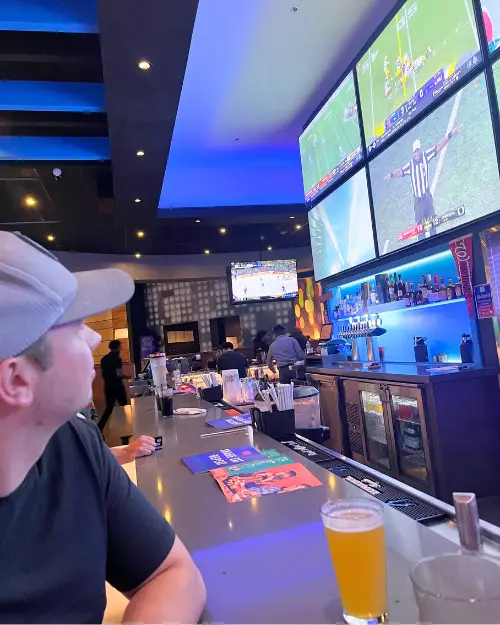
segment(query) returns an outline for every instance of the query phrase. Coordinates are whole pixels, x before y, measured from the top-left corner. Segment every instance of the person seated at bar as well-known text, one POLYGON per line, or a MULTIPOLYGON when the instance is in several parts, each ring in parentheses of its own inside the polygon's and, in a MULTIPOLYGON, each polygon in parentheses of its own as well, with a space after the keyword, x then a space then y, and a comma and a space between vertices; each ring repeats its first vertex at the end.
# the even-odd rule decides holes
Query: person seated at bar
POLYGON ((257 358, 257 353, 259 349, 263 351, 267 355, 269 348, 269 343, 265 340, 266 334, 267 336, 267 331, 263 330, 259 330, 253 340, 254 352, 254 358, 257 358))
POLYGON ((225 342, 222 346, 222 352, 217 359, 217 371, 220 373, 225 370, 237 369, 240 378, 245 378, 247 375, 248 361, 242 353, 234 351, 234 345, 230 342, 225 342))
POLYGON ((0 528, 0 623, 101 623, 106 603, 105 580, 130 599, 122 620, 135 623, 168 622, 197 623, 207 598, 203 580, 190 555, 169 524, 133 484, 105 444, 96 426, 73 415, 91 400, 91 385, 95 375, 92 351, 100 343, 100 335, 84 324, 83 319, 126 303, 135 289, 129 274, 115 268, 71 274, 50 252, 20 234, 0 231, 0 317, 3 326, 0 336, 0 528))
POLYGON ((275 360, 278 368, 280 382, 285 383, 289 383, 295 376, 295 372, 288 368, 296 362, 303 360, 305 356, 303 351, 295 338, 286 335, 286 331, 283 325, 276 325, 274 329, 274 333, 276 337, 275 341, 271 344, 268 352, 267 361, 268 366, 272 373, 276 374, 274 363, 275 360))
POLYGON ((308 341, 308 338, 303 334, 301 329, 297 328, 295 328, 290 334, 291 337, 296 339, 299 344, 299 345, 304 352, 305 352, 308 341))

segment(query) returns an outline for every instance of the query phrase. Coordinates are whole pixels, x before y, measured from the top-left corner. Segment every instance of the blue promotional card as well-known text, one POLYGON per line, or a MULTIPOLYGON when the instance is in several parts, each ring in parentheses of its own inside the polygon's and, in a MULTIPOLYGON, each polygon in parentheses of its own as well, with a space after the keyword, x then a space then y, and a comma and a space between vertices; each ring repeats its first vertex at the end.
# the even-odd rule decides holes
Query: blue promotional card
POLYGON ((237 427, 247 426, 252 424, 252 419, 249 413, 228 418, 209 421, 205 422, 209 425, 217 429, 225 430, 230 429, 237 427))
POLYGON ((182 459, 188 468, 194 473, 203 473, 218 468, 224 468, 267 458, 251 446, 236 448, 220 450, 203 454, 190 456, 182 459))

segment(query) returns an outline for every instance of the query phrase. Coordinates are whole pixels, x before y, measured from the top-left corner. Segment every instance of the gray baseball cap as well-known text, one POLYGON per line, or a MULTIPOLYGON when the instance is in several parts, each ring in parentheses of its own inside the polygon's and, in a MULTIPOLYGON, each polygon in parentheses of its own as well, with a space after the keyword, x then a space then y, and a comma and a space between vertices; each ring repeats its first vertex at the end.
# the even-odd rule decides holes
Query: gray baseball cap
POLYGON ((109 310, 128 301, 134 293, 134 282, 128 273, 118 269, 104 269, 72 273, 64 267, 54 255, 30 239, 19 233, 0 231, 0 361, 19 354, 31 345, 51 328, 84 319, 95 314, 109 310))

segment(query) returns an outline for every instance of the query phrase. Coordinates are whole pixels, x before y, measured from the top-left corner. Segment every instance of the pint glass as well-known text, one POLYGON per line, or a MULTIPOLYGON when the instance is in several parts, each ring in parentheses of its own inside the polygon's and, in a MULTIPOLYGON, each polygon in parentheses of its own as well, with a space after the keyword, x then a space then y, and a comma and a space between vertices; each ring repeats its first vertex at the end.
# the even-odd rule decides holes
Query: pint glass
POLYGON ((368 499, 347 499, 334 502, 326 502, 321 509, 321 515, 334 568, 346 623, 379 623, 386 622, 387 616, 386 567, 385 538, 383 520, 383 507, 375 501, 368 499))

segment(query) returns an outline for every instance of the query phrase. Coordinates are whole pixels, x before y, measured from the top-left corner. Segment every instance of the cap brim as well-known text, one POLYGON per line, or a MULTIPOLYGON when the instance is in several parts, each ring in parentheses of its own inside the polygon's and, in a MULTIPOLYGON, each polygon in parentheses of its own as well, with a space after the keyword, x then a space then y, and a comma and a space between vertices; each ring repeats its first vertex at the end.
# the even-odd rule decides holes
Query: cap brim
POLYGON ((78 283, 78 290, 75 298, 63 315, 54 325, 60 325, 82 320, 93 315, 110 310, 128 301, 134 293, 135 285, 129 274, 122 270, 110 268, 80 272, 73 273, 78 283))

